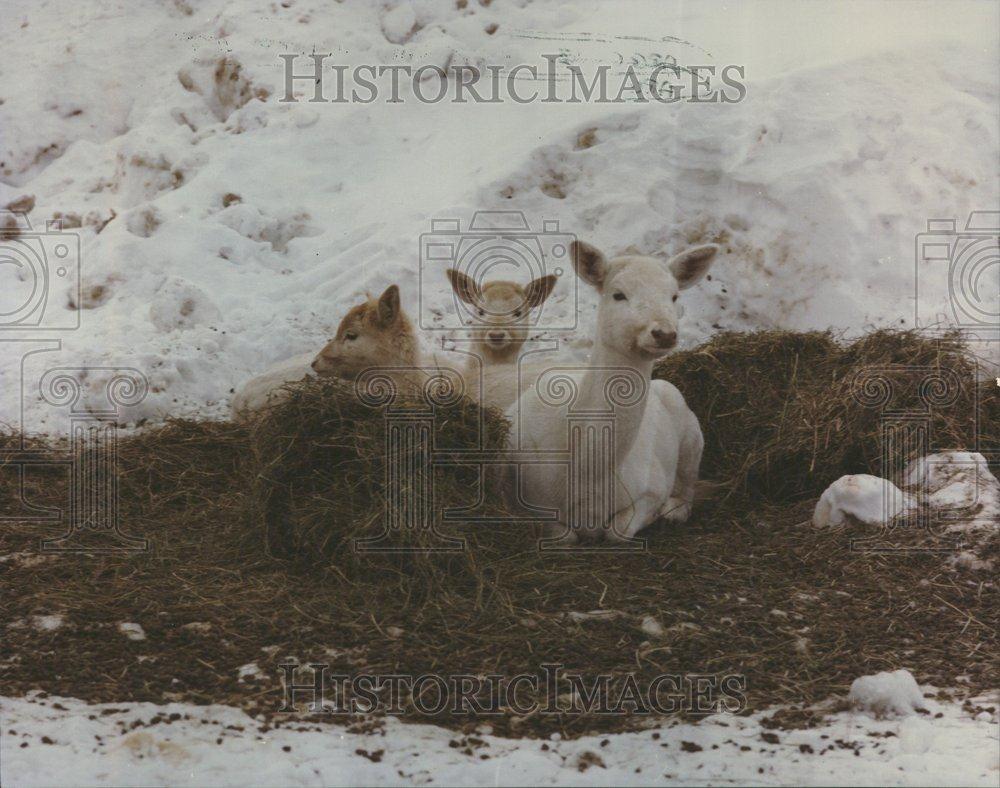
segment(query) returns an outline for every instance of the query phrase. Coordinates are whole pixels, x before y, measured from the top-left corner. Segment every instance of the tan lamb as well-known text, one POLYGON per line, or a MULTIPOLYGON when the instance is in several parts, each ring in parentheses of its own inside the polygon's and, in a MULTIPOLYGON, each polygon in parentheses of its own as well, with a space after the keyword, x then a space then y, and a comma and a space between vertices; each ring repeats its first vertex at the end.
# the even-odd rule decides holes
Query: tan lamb
POLYGON ((243 385, 232 399, 231 408, 234 417, 243 418, 269 405, 279 403, 287 394, 285 386, 311 376, 334 377, 352 380, 361 372, 374 367, 389 368, 388 374, 401 386, 411 388, 419 383, 414 373, 391 370, 424 365, 418 339, 412 325, 401 306, 398 285, 390 285, 378 299, 373 298, 350 309, 340 323, 335 337, 326 344, 319 353, 305 353, 278 363, 243 385))
POLYGON ((447 269, 447 276, 456 295, 473 310, 476 322, 473 341, 468 350, 468 358, 462 370, 469 395, 484 405, 506 410, 536 377, 534 366, 529 369, 518 368, 519 357, 530 332, 530 313, 541 306, 550 295, 556 283, 555 275, 539 277, 525 286, 506 280, 488 281, 481 286, 467 275, 454 269, 447 269))

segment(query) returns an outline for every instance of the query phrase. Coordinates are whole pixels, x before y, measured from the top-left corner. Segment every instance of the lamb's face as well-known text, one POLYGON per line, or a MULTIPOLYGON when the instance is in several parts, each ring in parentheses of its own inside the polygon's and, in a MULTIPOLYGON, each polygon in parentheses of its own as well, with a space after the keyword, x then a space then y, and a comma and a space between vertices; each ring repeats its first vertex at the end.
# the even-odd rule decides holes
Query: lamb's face
POLYGON ((475 321, 472 326, 482 347, 489 351, 492 358, 516 358, 529 334, 531 310, 542 305, 554 287, 556 278, 551 275, 533 280, 526 287, 513 282, 499 280, 488 282, 480 286, 460 272, 450 269, 448 275, 456 295, 470 307, 475 321))
POLYGON ((381 333, 370 319, 370 309, 368 303, 352 308, 339 325, 336 336, 327 343, 313 362, 312 366, 319 376, 352 378, 365 369, 373 365, 372 362, 382 355, 381 333))
POLYGON ((319 376, 353 379, 366 370, 375 367, 399 367, 412 364, 415 342, 410 325, 400 309, 398 288, 393 284, 381 297, 353 307, 342 320, 335 336, 320 352, 311 365, 319 376))
POLYGON ((695 284, 708 270, 718 249, 713 245, 696 247, 679 254, 666 263, 655 257, 638 255, 628 255, 609 261, 594 247, 578 242, 574 244, 574 262, 578 275, 597 289, 601 299, 598 312, 597 338, 601 344, 623 355, 645 360, 655 360, 665 355, 676 346, 681 312, 677 303, 680 291, 695 284))
POLYGON ((481 296, 475 304, 476 313, 483 343, 495 352, 517 353, 528 336, 529 307, 526 302, 525 291, 520 285, 510 282, 496 281, 484 284, 481 296))
POLYGON ((630 256, 614 259, 609 265, 609 272, 602 287, 599 314, 600 331, 605 344, 623 353, 634 354, 647 359, 659 359, 676 346, 680 312, 677 303, 680 287, 672 273, 658 259, 650 257, 630 256))

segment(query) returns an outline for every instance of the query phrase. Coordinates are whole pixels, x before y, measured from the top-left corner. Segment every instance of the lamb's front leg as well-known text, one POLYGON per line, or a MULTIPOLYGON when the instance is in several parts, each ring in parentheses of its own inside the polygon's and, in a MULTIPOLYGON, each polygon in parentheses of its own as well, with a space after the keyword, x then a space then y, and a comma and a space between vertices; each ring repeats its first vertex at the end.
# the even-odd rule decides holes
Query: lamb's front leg
POLYGON ((647 524, 637 511, 635 506, 629 505, 615 513, 609 525, 605 530, 605 537, 608 542, 622 544, 632 541, 636 533, 647 524))
POLYGON ((688 411, 679 447, 678 462, 674 488, 660 511, 660 516, 669 522, 681 523, 686 521, 691 513, 704 445, 704 440, 697 418, 692 412, 688 411))

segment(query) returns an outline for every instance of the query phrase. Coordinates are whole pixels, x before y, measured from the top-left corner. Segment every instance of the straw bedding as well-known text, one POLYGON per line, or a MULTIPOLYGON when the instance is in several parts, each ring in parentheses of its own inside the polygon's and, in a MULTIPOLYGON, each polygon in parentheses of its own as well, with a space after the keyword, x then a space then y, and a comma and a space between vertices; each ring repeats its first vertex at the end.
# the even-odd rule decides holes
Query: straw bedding
MULTIPOLYGON (((465 541, 459 552, 360 553, 353 540, 382 534, 387 504, 384 480, 385 410, 363 404, 342 384, 320 381, 296 387, 287 401, 250 423, 175 421, 122 438, 119 455, 120 512, 124 529, 150 540, 146 553, 40 554, 38 539, 58 535, 58 528, 28 521, 22 503, 65 508, 69 481, 65 467, 35 467, 20 475, 8 458, 22 436, 0 436, 0 514, 7 516, 0 543, 0 610, 6 627, 0 648, 0 673, 6 695, 36 690, 100 701, 183 701, 238 704, 270 724, 282 724, 279 662, 327 662, 332 673, 517 675, 554 662, 592 679, 606 672, 614 689, 632 675, 641 686, 662 674, 738 674, 746 677, 747 709, 785 705, 808 723, 811 705, 842 696, 854 677, 905 666, 921 681, 952 688, 961 675, 970 694, 995 687, 1000 608, 995 581, 987 569, 957 568, 940 553, 852 551, 851 539, 871 535, 863 524, 819 531, 807 525, 813 503, 826 485, 844 473, 880 473, 880 410, 857 400, 858 373, 875 370, 892 380, 899 410, 919 406, 918 376, 946 369, 962 382, 955 397, 931 411, 932 448, 999 449, 1000 407, 995 389, 976 382, 973 367, 954 337, 934 342, 909 333, 879 332, 847 345, 826 334, 721 334, 704 346, 669 357, 655 372, 677 384, 701 419, 707 442, 702 471, 717 487, 684 526, 655 525, 646 531, 647 548, 638 553, 538 552, 531 527, 493 522, 439 524, 440 535, 465 541), (32 625, 33 615, 62 615, 62 626, 46 629, 32 625), (130 640, 117 629, 120 622, 139 623, 146 639, 130 640), (610 612, 594 617, 567 616, 596 609, 610 612)), ((498 447, 507 427, 500 416, 461 401, 439 408, 433 427, 436 448, 498 447)), ((608 730, 641 724, 645 715, 519 714, 509 710, 489 720, 496 732, 524 735, 608 730)), ((446 466, 435 470, 435 508, 473 506, 487 518, 505 513, 491 484, 480 502, 478 471, 469 466, 446 466)), ((389 544, 418 549, 441 536, 395 532, 389 544)), ((430 719, 461 729, 476 720, 446 711, 430 719)), ((894 534, 900 546, 927 546, 927 534, 894 534)), ((976 545, 983 559, 997 557, 997 539, 976 545)), ((407 701, 403 716, 426 721, 407 701)))

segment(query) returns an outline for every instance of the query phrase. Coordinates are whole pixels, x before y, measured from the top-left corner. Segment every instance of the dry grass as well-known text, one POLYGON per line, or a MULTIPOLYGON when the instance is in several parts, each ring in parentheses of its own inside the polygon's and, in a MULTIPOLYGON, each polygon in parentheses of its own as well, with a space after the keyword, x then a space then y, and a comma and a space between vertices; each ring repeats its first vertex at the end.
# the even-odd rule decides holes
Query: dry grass
MULTIPOLYGON (((361 556, 351 548, 353 538, 380 532, 385 503, 382 477, 384 413, 361 404, 336 384, 312 383, 247 428, 227 423, 174 422, 123 440, 121 452, 121 515, 126 528, 151 540, 150 552, 134 555, 67 555, 40 562, 12 559, 0 564, 0 610, 7 626, 0 648, 0 673, 8 694, 34 689, 102 701, 146 700, 232 703, 269 717, 283 700, 277 664, 286 658, 329 663, 333 673, 537 674, 546 662, 591 676, 608 671, 618 684, 630 673, 642 683, 664 673, 746 674, 750 709, 782 704, 805 706, 843 693, 856 675, 905 666, 921 681, 949 687, 965 674, 970 693, 995 687, 1000 608, 995 581, 989 573, 954 569, 940 554, 851 552, 850 539, 866 533, 861 525, 819 532, 803 524, 824 484, 846 472, 877 472, 877 414, 856 406, 847 387, 860 366, 940 364, 959 373, 968 390, 933 418, 940 448, 971 448, 968 403, 986 393, 980 440, 997 442, 998 397, 975 389, 967 362, 954 345, 930 344, 911 334, 879 334, 845 347, 825 335, 765 334, 720 336, 700 349, 676 355, 660 368, 685 394, 706 425, 706 475, 725 482, 728 493, 702 506, 684 527, 655 526, 648 531, 648 550, 639 554, 539 553, 527 528, 506 526, 441 526, 467 541, 458 555, 361 556), (23 623, 31 615, 62 613, 64 626, 46 632, 23 623), (598 609, 621 611, 621 617, 575 623, 563 614, 598 609), (148 639, 128 641, 115 628, 123 620, 142 624, 148 639), (644 615, 656 617, 668 634, 652 638, 639 627, 644 615), (240 681, 238 668, 254 661, 267 678, 240 681)), ((501 734, 579 733, 637 724, 638 718, 510 714, 490 721, 501 734)), ((460 448, 480 443, 480 410, 466 402, 441 410, 434 430, 438 446, 460 448)), ((65 506, 67 480, 64 468, 40 468, 25 474, 24 497, 36 505, 65 506)), ((438 506, 466 506, 478 498, 476 476, 467 467, 440 471, 438 506)), ((38 538, 54 530, 22 521, 3 530, 0 554, 37 551, 38 538)), ((6 515, 17 515, 19 476, 0 464, 0 495, 6 515)), ((486 414, 485 445, 496 446, 506 427, 495 414, 486 414)), ((468 718, 444 715, 436 722, 462 728, 468 718)))
POLYGON ((960 448, 988 453, 994 462, 1000 457, 1000 401, 995 388, 977 380, 976 368, 957 335, 927 340, 915 332, 878 331, 848 345, 837 341, 829 332, 802 333, 773 331, 743 334, 722 333, 695 349, 671 355, 653 373, 676 384, 700 419, 707 442, 702 475, 726 482, 731 492, 782 503, 816 495, 844 473, 881 473, 883 407, 862 405, 864 380, 890 386, 892 393, 885 409, 905 413, 927 413, 931 451, 960 448), (951 403, 926 407, 921 396, 933 396, 932 381, 946 380, 951 403))

